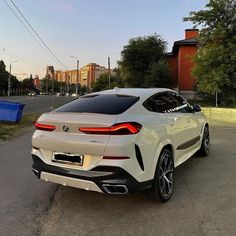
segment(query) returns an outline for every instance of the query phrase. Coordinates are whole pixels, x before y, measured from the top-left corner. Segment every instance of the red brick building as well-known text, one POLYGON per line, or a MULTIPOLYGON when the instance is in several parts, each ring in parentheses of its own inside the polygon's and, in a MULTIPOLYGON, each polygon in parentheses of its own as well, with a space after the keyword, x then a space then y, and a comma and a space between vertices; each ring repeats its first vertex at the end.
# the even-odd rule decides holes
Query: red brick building
POLYGON ((195 80, 193 76, 192 75, 192 69, 194 65, 193 63, 193 59, 196 54, 198 45, 197 37, 199 33, 199 29, 186 29, 185 32, 185 39, 174 42, 173 49, 172 47, 172 52, 167 55, 169 56, 168 61, 171 69, 171 73, 173 82, 173 87, 186 97, 194 97, 195 93, 194 90, 195 84, 195 80))
POLYGON ((42 80, 40 80, 38 75, 35 75, 35 76, 33 80, 34 87, 39 90, 41 89, 41 86, 42 80))

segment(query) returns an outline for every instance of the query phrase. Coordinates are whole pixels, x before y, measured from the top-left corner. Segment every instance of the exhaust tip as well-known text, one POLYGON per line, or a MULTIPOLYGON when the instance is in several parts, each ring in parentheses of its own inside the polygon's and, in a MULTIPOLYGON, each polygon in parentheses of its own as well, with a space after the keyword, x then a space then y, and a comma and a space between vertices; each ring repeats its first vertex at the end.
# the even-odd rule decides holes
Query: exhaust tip
POLYGON ((126 185, 117 185, 107 184, 103 184, 102 186, 106 193, 111 194, 124 194, 122 195, 128 194, 128 189, 126 185))

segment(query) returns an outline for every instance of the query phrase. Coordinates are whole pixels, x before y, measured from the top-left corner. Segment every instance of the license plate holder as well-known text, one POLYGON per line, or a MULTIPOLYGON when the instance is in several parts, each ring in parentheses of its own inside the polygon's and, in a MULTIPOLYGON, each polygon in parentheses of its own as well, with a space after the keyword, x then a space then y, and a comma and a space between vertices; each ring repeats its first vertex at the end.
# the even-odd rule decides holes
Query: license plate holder
POLYGON ((53 153, 52 162, 54 162, 66 164, 70 164, 82 166, 83 164, 84 159, 84 155, 68 153, 56 152, 53 153))

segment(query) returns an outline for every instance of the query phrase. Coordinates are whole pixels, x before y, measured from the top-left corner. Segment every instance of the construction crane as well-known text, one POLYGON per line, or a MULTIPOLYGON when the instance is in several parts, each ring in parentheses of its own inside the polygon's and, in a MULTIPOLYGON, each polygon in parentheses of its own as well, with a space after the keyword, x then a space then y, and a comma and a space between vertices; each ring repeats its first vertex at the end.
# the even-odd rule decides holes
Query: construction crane
POLYGON ((14 74, 12 75, 17 76, 28 75, 26 73, 21 73, 23 74, 14 74))

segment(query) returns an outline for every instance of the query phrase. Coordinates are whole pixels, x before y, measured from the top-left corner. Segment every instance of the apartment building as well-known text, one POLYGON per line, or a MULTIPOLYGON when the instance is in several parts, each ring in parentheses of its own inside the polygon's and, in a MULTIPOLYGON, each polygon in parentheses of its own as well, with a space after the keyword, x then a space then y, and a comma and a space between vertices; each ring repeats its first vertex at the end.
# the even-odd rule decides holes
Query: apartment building
POLYGON ((101 66, 95 63, 91 63, 87 65, 82 67, 80 70, 81 85, 87 85, 90 89, 92 84, 101 74, 108 73, 108 69, 107 69, 103 66, 101 66))
MULTIPOLYGON (((92 82, 96 80, 101 74, 108 73, 108 69, 95 63, 91 63, 87 65, 80 68, 78 75, 78 83, 82 86, 86 86, 90 88, 91 88, 92 82)), ((77 78, 77 70, 68 70, 64 71, 60 70, 54 70, 53 66, 47 66, 46 71, 46 77, 50 79, 50 78, 54 78, 56 80, 60 82, 64 82, 70 84, 76 84, 77 78)))

